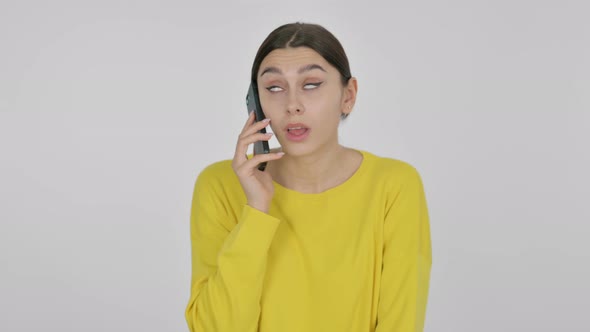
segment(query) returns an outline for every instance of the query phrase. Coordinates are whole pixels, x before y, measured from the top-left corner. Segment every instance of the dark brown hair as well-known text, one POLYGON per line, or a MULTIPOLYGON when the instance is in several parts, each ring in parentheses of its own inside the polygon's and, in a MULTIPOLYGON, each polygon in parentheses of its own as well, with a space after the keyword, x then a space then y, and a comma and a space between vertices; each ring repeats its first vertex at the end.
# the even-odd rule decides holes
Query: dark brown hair
MULTIPOLYGON (((312 49, 322 56, 324 59, 338 70, 341 76, 341 82, 345 87, 351 77, 350 69, 348 59, 344 50, 341 44, 333 34, 323 27, 317 24, 296 22, 282 25, 271 32, 263 42, 258 50, 253 63, 251 75, 251 81, 256 82, 259 69, 264 58, 273 50, 291 47, 307 47, 312 49)), ((340 119, 344 119, 349 115, 343 113, 340 119)))

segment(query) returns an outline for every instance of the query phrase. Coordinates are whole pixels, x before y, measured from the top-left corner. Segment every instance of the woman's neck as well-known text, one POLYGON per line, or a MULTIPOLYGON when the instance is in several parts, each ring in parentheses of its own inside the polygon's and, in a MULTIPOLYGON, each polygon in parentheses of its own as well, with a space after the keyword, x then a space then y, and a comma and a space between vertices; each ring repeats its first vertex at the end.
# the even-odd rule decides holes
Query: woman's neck
MULTIPOLYGON (((308 155, 295 155, 285 154, 281 159, 272 161, 267 164, 267 170, 271 175, 274 181, 287 188, 304 193, 319 193, 336 186, 342 183, 354 173, 358 167, 359 156, 358 152, 337 144, 334 146, 324 148, 308 155)), ((279 149, 273 149, 273 152, 282 150, 279 149)))

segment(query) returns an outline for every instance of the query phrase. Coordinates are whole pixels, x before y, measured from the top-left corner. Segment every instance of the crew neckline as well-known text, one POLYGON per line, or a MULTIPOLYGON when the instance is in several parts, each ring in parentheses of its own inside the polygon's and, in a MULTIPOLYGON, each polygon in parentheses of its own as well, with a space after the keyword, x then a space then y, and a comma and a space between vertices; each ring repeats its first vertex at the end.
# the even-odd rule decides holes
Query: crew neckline
POLYGON ((275 194, 281 194, 290 198, 307 199, 317 199, 343 192, 353 185, 354 185, 366 170, 368 161, 370 155, 367 151, 359 149, 350 148, 362 154, 362 160, 359 166, 351 176, 343 182, 338 185, 325 190, 319 193, 304 193, 286 187, 273 180, 273 184, 275 189, 275 194))

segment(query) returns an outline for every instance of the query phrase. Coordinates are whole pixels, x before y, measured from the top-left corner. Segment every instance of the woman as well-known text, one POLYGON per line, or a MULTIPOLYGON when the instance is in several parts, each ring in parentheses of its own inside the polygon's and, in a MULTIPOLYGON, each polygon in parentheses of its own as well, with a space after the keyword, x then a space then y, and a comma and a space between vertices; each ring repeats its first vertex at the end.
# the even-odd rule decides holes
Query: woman
POLYGON ((322 26, 312 24, 294 23, 284 25, 271 32, 259 49, 252 68, 252 81, 258 85, 261 105, 268 122, 256 122, 251 114, 240 134, 233 159, 216 162, 206 167, 196 179, 191 213, 192 271, 191 293, 185 314, 190 331, 270 331, 274 332, 347 331, 423 331, 432 260, 428 211, 421 179, 415 168, 406 162, 343 146, 338 143, 338 124, 352 111, 357 92, 357 80, 351 76, 347 57, 338 40, 322 26), (254 156, 246 154, 249 144, 272 137, 258 132, 269 124, 282 147, 269 153, 254 156), (265 171, 258 170, 257 164, 267 162, 265 171))

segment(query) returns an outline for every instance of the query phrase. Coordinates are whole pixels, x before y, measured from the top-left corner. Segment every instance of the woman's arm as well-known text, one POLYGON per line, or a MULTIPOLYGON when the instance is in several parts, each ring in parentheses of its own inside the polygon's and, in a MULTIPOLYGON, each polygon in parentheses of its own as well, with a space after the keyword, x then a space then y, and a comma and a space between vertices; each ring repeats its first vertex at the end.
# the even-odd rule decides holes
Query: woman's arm
POLYGON ((376 332, 423 332, 429 289, 430 273, 432 262, 432 256, 428 209, 422 182, 419 173, 412 167, 405 167, 399 178, 402 183, 398 190, 392 194, 384 222, 384 245, 381 283, 376 332))
POLYGON ((190 296, 185 315, 190 331, 213 331, 224 332, 237 331, 244 332, 257 331, 260 312, 260 300, 269 248, 280 220, 245 204, 237 224, 229 218, 222 200, 223 187, 207 168, 198 176, 195 186, 191 210, 192 278, 190 296))

